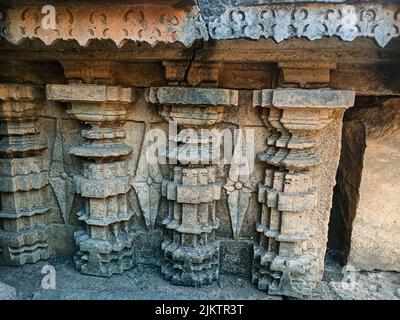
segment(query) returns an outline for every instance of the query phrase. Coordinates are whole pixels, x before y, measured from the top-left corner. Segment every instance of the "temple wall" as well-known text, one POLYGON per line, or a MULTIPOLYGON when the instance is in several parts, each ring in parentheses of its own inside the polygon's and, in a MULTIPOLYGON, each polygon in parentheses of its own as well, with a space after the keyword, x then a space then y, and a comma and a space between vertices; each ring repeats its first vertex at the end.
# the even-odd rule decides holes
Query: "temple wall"
POLYGON ((298 1, 264 1, 257 6, 250 0, 239 1, 236 7, 228 2, 188 1, 177 6, 173 0, 155 6, 142 2, 132 5, 125 2, 108 8, 103 2, 55 5, 57 29, 47 30, 41 22, 41 1, 0 8, 0 264, 19 266, 59 256, 73 257, 76 269, 83 274, 106 277, 123 272, 139 264, 158 266, 165 280, 177 285, 200 287, 217 280, 220 273, 242 274, 269 294, 301 298, 310 295, 323 276, 326 251, 334 251, 341 261, 362 270, 399 270, 398 188, 399 120, 398 106, 400 66, 400 7, 391 1, 380 2, 312 1, 305 3, 298 1), (148 155, 158 141, 156 163, 149 162, 148 155), (215 147, 216 137, 209 132, 224 132, 228 135, 215 147), (219 162, 221 155, 216 150, 229 152, 227 162, 219 162))

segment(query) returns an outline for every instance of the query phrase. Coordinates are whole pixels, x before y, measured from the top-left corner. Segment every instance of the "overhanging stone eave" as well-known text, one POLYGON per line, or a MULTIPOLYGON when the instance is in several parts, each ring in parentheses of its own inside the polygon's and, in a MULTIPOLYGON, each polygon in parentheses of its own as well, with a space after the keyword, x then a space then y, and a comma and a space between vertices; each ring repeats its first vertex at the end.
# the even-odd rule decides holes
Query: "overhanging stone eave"
POLYGON ((40 5, 36 4, 24 5, 20 4, 11 8, 3 9, 0 18, 2 37, 15 44, 25 38, 39 38, 48 46, 60 39, 66 40, 73 39, 85 48, 92 39, 110 39, 120 48, 127 40, 142 41, 150 44, 179 42, 189 47, 197 40, 213 39, 217 40, 246 38, 256 40, 264 38, 273 38, 277 43, 287 39, 303 37, 312 40, 335 36, 345 41, 352 41, 358 37, 373 37, 379 46, 385 47, 390 40, 400 35, 400 5, 389 2, 332 2, 310 1, 278 2, 266 1, 259 5, 252 5, 252 1, 242 1, 236 5, 226 5, 207 7, 207 1, 198 1, 199 5, 191 5, 184 7, 164 3, 156 6, 142 3, 128 4, 124 2, 110 7, 98 2, 89 6, 85 3, 74 6, 69 2, 54 6, 43 13, 40 5), (53 10, 57 17, 55 26, 49 27, 43 19, 50 16, 53 10))

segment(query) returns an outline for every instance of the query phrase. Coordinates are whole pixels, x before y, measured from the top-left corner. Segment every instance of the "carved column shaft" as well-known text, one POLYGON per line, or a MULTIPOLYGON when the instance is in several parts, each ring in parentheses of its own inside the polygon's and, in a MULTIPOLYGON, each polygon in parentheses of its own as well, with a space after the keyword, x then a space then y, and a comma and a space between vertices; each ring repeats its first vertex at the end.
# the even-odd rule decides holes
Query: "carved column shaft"
POLYGON ((0 262, 4 264, 21 265, 28 263, 33 263, 41 259, 47 259, 50 254, 48 244, 48 237, 46 221, 47 212, 51 209, 44 204, 45 200, 44 189, 48 182, 48 173, 43 160, 43 152, 47 147, 46 143, 39 138, 40 130, 38 122, 39 112, 43 98, 41 88, 33 86, 13 84, 0 84, 0 91, 0 175, 1 179, 0 192, 0 262))
POLYGON ((254 91, 253 105, 267 108, 264 114, 265 124, 273 131, 267 142, 269 146, 265 153, 260 155, 260 160, 267 162, 265 181, 259 188, 259 201, 262 205, 262 216, 257 228, 260 240, 254 249, 253 281, 262 289, 267 290, 269 294, 274 294, 301 297, 309 295, 322 276, 332 193, 340 151, 341 122, 343 110, 353 105, 355 93, 348 91, 288 89, 254 91))
POLYGON ((75 233, 75 240, 80 249, 75 258, 76 267, 83 273, 101 276, 110 276, 116 273, 120 273, 133 266, 133 250, 132 246, 133 236, 133 212, 129 210, 128 205, 127 193, 131 188, 126 158, 133 152, 131 147, 124 143, 125 131, 120 127, 126 119, 128 107, 134 100, 132 89, 109 86, 80 84, 72 85, 47 85, 47 95, 49 99, 70 102, 72 108, 66 111, 73 117, 84 123, 88 124, 91 128, 82 130, 81 134, 86 142, 70 149, 70 154, 79 157, 84 160, 82 173, 74 175, 75 191, 85 199, 85 207, 78 213, 79 219, 85 222, 85 228, 75 233))
POLYGON ((169 212, 163 223, 169 234, 169 239, 163 242, 162 247, 165 259, 162 271, 166 279, 177 285, 199 286, 210 283, 219 277, 219 244, 216 240, 214 232, 219 226, 219 221, 216 217, 215 210, 215 204, 221 195, 221 187, 216 180, 215 156, 213 152, 212 137, 207 133, 202 132, 202 129, 208 129, 223 120, 224 107, 238 103, 237 92, 233 90, 219 89, 177 88, 152 88, 150 92, 150 101, 160 105, 160 113, 168 122, 175 122, 179 129, 183 129, 174 137, 169 137, 171 144, 167 153, 168 160, 178 163, 171 171, 169 179, 162 182, 162 194, 169 202, 169 212))

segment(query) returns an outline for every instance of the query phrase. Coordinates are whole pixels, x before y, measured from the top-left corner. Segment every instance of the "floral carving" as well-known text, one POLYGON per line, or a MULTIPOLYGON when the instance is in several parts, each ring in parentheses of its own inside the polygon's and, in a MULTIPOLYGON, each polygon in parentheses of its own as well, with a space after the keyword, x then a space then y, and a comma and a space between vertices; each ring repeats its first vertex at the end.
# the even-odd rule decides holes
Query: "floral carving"
POLYGON ((139 201, 144 217, 147 229, 153 231, 158 211, 161 196, 161 185, 163 177, 159 168, 158 164, 150 164, 146 157, 148 147, 146 139, 149 131, 149 125, 147 126, 141 151, 142 150, 137 168, 136 175, 133 180, 132 184, 138 196, 139 201))
MULTIPOLYGON (((399 7, 395 5, 367 4, 344 5, 340 4, 324 4, 313 6, 305 4, 301 7, 284 4, 273 4, 266 6, 227 7, 223 14, 212 13, 203 20, 204 13, 195 5, 188 11, 166 5, 159 5, 160 14, 155 14, 151 5, 117 6, 112 8, 92 7, 69 8, 65 7, 57 7, 57 29, 44 30, 41 25, 42 14, 39 7, 27 7, 7 10, 6 31, 0 31, 11 43, 18 43, 22 38, 38 37, 48 45, 59 39, 69 40, 74 39, 84 46, 92 39, 111 39, 120 47, 126 40, 143 41, 152 44, 159 42, 173 42, 178 41, 189 47, 197 39, 208 40, 209 37, 216 39, 250 38, 255 39, 272 37, 278 42, 294 37, 304 37, 313 40, 329 36, 337 36, 346 41, 352 41, 358 36, 373 37, 382 48, 393 38, 399 36, 400 30, 399 7)), ((0 27, 2 22, 0 13, 0 27)))
POLYGON ((250 177, 250 169, 247 157, 243 155, 246 144, 240 129, 237 139, 227 180, 226 184, 224 186, 228 195, 228 204, 231 220, 234 240, 239 238, 243 221, 249 206, 251 196, 255 189, 252 185, 250 177))
POLYGON ((237 7, 228 9, 225 13, 219 16, 210 16, 207 22, 211 37, 216 39, 237 38, 246 37, 254 39, 273 37, 278 42, 293 37, 304 37, 313 40, 328 36, 337 36, 346 41, 353 41, 357 36, 373 37, 382 48, 393 38, 399 36, 399 25, 398 12, 395 8, 378 5, 349 6, 339 5, 329 6, 323 5, 316 7, 305 6, 301 8, 294 8, 290 6, 270 6, 266 7, 237 7), (394 10, 398 14, 393 15, 394 10))

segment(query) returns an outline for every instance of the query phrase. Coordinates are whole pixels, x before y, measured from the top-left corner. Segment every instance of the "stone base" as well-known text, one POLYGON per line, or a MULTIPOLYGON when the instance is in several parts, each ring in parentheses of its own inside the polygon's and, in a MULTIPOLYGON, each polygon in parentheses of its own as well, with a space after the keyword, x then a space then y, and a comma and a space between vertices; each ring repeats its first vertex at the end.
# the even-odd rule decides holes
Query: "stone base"
POLYGON ((0 264, 7 265, 21 266, 27 263, 34 263, 40 260, 47 260, 51 254, 48 243, 48 239, 49 227, 42 227, 40 228, 36 228, 28 231, 16 233, 0 231, 0 264))
POLYGON ((217 280, 219 276, 219 242, 213 243, 203 247, 186 247, 178 245, 169 241, 163 241, 162 248, 166 261, 162 266, 161 271, 165 279, 176 285, 199 287, 203 285, 210 284, 213 280, 217 280))
POLYGON ((115 274, 121 274, 126 270, 128 270, 134 266, 133 258, 134 258, 132 245, 133 237, 132 233, 128 234, 124 237, 120 236, 121 242, 116 242, 112 244, 108 242, 104 241, 90 239, 88 240, 81 240, 82 232, 77 232, 75 235, 77 243, 80 249, 74 258, 75 266, 81 273, 86 274, 104 277, 109 277, 115 274))

